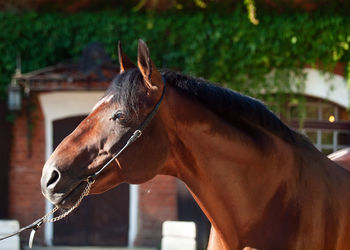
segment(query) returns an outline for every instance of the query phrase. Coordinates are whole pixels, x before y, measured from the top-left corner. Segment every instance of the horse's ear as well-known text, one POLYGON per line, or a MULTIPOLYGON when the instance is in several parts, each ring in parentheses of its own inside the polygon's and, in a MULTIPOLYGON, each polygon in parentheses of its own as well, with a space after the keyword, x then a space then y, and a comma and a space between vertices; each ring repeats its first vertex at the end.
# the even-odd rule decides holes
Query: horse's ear
POLYGON ((146 87, 151 90, 162 90, 163 86, 163 81, 160 73, 151 59, 149 55, 149 50, 146 44, 143 40, 140 39, 138 45, 138 67, 143 76, 146 87))
POLYGON ((127 69, 136 68, 136 66, 134 64, 126 55, 122 50, 121 42, 119 40, 118 42, 118 54, 120 66, 120 73, 121 73, 127 70, 127 69))

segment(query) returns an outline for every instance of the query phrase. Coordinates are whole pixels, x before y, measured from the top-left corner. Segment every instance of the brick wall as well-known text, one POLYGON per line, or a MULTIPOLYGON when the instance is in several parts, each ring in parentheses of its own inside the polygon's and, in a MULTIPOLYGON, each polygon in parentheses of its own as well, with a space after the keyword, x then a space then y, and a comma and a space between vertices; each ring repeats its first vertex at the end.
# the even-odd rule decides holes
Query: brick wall
MULTIPOLYGON (((31 95, 31 103, 35 105, 35 108, 32 112, 33 133, 31 153, 31 156, 28 156, 27 140, 27 127, 26 104, 24 103, 21 111, 18 115, 13 126, 10 164, 9 179, 9 218, 19 220, 21 226, 23 226, 31 223, 38 218, 44 215, 45 209, 45 205, 44 198, 40 190, 40 183, 41 171, 45 161, 45 135, 43 115, 38 100, 37 95, 31 95)), ((43 243, 43 230, 39 230, 35 239, 35 243, 39 244, 43 243)), ((21 233, 21 241, 27 241, 29 236, 29 232, 21 233)))
POLYGON ((176 187, 176 180, 174 177, 166 176, 158 176, 148 182, 140 185, 139 190, 139 224, 138 233, 135 245, 140 246, 159 246, 161 239, 161 235, 162 223, 166 220, 177 220, 177 210, 176 187))

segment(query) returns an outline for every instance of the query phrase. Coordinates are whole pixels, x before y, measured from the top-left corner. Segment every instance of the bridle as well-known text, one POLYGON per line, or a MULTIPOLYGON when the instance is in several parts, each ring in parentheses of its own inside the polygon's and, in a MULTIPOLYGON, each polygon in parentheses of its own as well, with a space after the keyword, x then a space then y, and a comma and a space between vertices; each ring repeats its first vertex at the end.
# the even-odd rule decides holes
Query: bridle
POLYGON ((152 110, 145 119, 137 128, 133 133, 128 140, 120 150, 101 168, 97 171, 82 181, 87 183, 87 184, 81 195, 74 205, 68 210, 62 214, 56 217, 50 218, 59 208, 57 205, 52 210, 42 217, 33 222, 33 223, 21 228, 17 231, 0 238, 0 241, 9 238, 18 234, 26 230, 32 229, 29 240, 29 248, 32 248, 34 237, 36 232, 42 225, 46 223, 55 222, 62 219, 72 212, 75 209, 79 206, 84 197, 88 195, 90 191, 92 185, 95 181, 96 177, 108 166, 127 148, 139 138, 140 138, 144 130, 148 125, 154 117, 159 109, 161 103, 164 97, 166 87, 166 83, 164 77, 162 77, 163 83, 163 89, 162 94, 159 100, 152 110))

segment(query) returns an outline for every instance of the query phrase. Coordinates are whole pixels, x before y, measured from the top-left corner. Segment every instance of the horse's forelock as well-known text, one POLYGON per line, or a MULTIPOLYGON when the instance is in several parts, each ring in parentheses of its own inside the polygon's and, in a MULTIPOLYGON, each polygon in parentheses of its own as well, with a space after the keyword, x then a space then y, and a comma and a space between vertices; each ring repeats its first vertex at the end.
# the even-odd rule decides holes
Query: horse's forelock
POLYGON ((106 92, 104 96, 105 97, 113 95, 113 100, 126 107, 129 112, 137 113, 139 108, 140 90, 141 85, 142 81, 142 76, 140 72, 137 68, 135 68, 126 71, 116 77, 112 82, 110 86, 106 92))

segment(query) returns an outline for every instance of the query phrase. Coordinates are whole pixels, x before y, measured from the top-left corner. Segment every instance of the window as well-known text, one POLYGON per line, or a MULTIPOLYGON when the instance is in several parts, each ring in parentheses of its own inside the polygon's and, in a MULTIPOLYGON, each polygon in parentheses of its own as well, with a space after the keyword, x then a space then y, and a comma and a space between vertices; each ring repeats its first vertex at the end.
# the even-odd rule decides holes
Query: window
POLYGON ((308 136, 315 146, 321 151, 327 155, 333 152, 346 147, 350 147, 350 126, 349 115, 345 109, 335 104, 320 99, 312 98, 306 98, 305 108, 300 108, 296 105, 291 104, 287 105, 286 119, 285 119, 288 124, 308 136), (303 120, 299 118, 303 116, 303 120))

